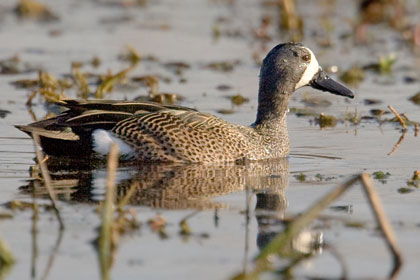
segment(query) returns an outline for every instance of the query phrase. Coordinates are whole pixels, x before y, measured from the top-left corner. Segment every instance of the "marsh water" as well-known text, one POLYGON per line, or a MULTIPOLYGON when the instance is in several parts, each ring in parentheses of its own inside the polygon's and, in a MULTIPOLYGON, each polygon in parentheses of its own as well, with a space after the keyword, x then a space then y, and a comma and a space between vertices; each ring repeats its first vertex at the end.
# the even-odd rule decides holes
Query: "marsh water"
MULTIPOLYGON (((111 279, 229 279, 238 273, 252 269, 255 257, 274 235, 283 229, 282 219, 299 214, 340 183, 362 172, 373 174, 376 189, 395 232, 404 260, 398 279, 415 279, 419 271, 417 258, 420 254, 420 190, 407 183, 420 167, 420 143, 413 124, 403 134, 399 123, 383 121, 394 117, 386 107, 391 106, 414 122, 420 122, 420 109, 408 99, 420 91, 420 59, 414 48, 404 42, 400 33, 385 24, 367 26, 367 44, 356 44, 352 36, 359 9, 354 1, 297 1, 297 10, 304 19, 304 43, 314 51, 321 65, 343 72, 353 66, 377 63, 379 57, 394 53, 397 58, 391 72, 383 74, 368 70, 364 80, 353 88, 356 98, 349 100, 304 87, 293 95, 287 120, 292 152, 288 158, 264 163, 210 165, 121 165, 117 171, 117 201, 131 191, 127 205, 141 226, 121 236, 111 270, 111 279), (337 117, 335 125, 322 127, 316 120, 321 113, 337 117), (153 223, 162 219, 167 222, 163 230, 156 230, 153 223), (386 110, 380 120, 371 114, 371 109, 386 110), (185 220, 188 226, 188 235, 180 223, 185 220), (321 43, 328 39, 328 47, 321 43)), ((40 22, 35 19, 20 19, 12 12, 18 1, 4 0, 0 3, 0 61, 18 55, 20 72, 0 74, 1 135, 0 140, 0 234, 16 259, 16 263, 3 274, 4 279, 101 279, 95 242, 101 222, 98 207, 105 195, 106 165, 48 163, 65 230, 60 233, 54 213, 42 206, 50 204, 42 181, 32 167, 36 164, 33 140, 12 126, 42 119, 50 110, 56 113, 60 110, 40 96, 34 98, 30 107, 25 104, 32 89, 15 87, 12 82, 22 79, 38 79, 38 69, 60 78, 69 76, 72 62, 82 62, 82 72, 101 74, 116 73, 128 67, 128 62, 121 59, 121 53, 130 46, 138 51, 142 58, 129 77, 156 75, 160 77, 159 90, 183 96, 177 103, 217 115, 231 122, 246 125, 254 121, 256 113, 259 67, 258 63, 272 46, 288 39, 286 31, 278 31, 278 9, 264 1, 174 1, 145 1, 141 6, 135 1, 43 1, 59 18, 53 22, 40 22), (31 207, 20 210, 9 210, 9 201, 37 203, 40 209, 36 219, 31 207), (272 22, 265 31, 269 35, 264 40, 257 36, 263 16, 271 18, 272 22), (228 97, 239 94, 250 101, 235 106, 228 97), (100 58, 101 64, 95 68, 89 62, 95 57, 100 58)), ((305 230, 306 235, 296 242, 296 250, 314 255, 293 268, 295 278, 339 278, 344 268, 350 278, 385 278, 390 271, 392 258, 380 233, 361 187, 356 186, 322 213, 322 217, 305 230)), ((105 95, 105 99, 130 100, 147 95, 149 88, 124 82, 105 95)), ((419 1, 407 1, 407 20, 415 19, 420 7, 419 1)), ((66 97, 77 98, 76 89, 66 90, 66 97)))

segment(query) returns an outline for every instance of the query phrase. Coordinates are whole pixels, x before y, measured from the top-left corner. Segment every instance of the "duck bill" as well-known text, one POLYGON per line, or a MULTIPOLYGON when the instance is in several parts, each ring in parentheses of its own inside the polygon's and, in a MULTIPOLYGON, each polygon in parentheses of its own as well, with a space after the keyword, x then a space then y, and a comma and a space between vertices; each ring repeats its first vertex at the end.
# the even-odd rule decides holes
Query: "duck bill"
POLYGON ((317 74, 316 73, 314 77, 309 84, 312 87, 316 89, 329 92, 338 95, 345 96, 350 98, 354 98, 354 96, 353 92, 346 87, 337 82, 332 79, 321 69, 320 69, 317 74))

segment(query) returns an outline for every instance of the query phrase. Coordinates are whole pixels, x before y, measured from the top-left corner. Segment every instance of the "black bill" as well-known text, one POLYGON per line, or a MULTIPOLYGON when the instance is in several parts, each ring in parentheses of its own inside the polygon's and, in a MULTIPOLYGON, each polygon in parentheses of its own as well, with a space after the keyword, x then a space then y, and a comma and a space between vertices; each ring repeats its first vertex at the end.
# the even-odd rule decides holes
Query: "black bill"
POLYGON ((310 83, 308 84, 312 87, 316 89, 329 92, 338 95, 345 96, 350 98, 354 98, 354 96, 353 92, 344 86, 330 78, 323 70, 320 70, 314 77, 310 83))

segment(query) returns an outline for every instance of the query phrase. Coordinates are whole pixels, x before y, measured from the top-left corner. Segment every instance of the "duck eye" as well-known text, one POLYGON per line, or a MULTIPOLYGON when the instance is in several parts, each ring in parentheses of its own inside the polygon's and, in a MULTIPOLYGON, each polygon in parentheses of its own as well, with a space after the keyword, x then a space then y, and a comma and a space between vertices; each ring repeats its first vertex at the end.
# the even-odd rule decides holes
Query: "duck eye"
POLYGON ((309 55, 305 55, 301 57, 303 58, 302 59, 305 61, 309 61, 310 57, 309 55))

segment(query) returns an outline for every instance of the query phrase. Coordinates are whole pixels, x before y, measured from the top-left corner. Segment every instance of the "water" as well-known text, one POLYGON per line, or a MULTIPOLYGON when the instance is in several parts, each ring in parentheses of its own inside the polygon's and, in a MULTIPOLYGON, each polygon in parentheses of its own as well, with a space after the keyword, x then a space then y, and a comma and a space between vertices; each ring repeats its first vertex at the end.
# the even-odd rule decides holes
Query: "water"
MULTIPOLYGON (((338 184, 358 173, 382 171, 391 173, 384 183, 375 180, 375 185, 396 234, 405 261, 399 279, 413 279, 417 273, 419 209, 420 192, 416 189, 406 195, 398 193, 419 166, 419 140, 410 126, 400 145, 392 155, 388 155, 401 136, 401 129, 395 124, 364 120, 358 125, 340 121, 334 128, 321 129, 312 121, 314 117, 299 117, 289 113, 288 123, 293 154, 286 160, 248 166, 160 166, 122 167, 118 169, 118 198, 124 197, 133 182, 137 185, 130 204, 141 224, 140 229, 126 235, 120 240, 111 274, 112 278, 127 279, 228 279, 234 274, 253 268, 253 259, 259 252, 258 244, 271 233, 282 229, 281 225, 264 225, 265 221, 277 222, 286 217, 300 213, 338 184), (163 239, 147 225, 147 221, 158 214, 165 218, 167 239, 163 239), (193 214, 187 221, 193 234, 187 238, 179 234, 181 220, 193 214), (304 182, 298 179, 302 173, 306 176, 304 182)), ((282 41, 274 26, 269 30, 275 39, 263 44, 252 36, 252 29, 258 27, 261 15, 277 16, 276 9, 248 0, 229 4, 222 1, 151 1, 144 7, 123 7, 116 1, 45 1, 60 17, 60 22, 41 24, 31 20, 19 21, 10 11, 15 1, 3 1, 0 7, 0 60, 18 54, 21 60, 58 76, 69 73, 71 61, 89 61, 96 55, 103 61, 98 69, 85 65, 81 70, 104 74, 110 68, 114 74, 128 65, 117 58, 126 45, 130 45, 145 56, 153 54, 159 61, 142 61, 131 75, 159 74, 170 79, 171 83, 160 83, 160 91, 178 93, 185 97, 181 104, 215 114, 234 123, 251 124, 255 117, 259 68, 251 58, 255 51, 260 58, 274 45, 282 41), (217 114, 218 109, 232 109, 231 102, 224 96, 239 93, 251 101, 234 109, 235 113, 227 115, 217 114), (210 70, 204 66, 212 61, 241 61, 232 72, 219 72, 210 70), (191 65, 179 76, 164 65, 173 61, 191 65), (216 23, 223 34, 216 41, 212 35, 216 23), (220 85, 231 85, 231 89, 224 91, 215 89, 220 85), (59 36, 51 36, 51 31, 57 31, 59 36)), ((13 219, 0 219, 0 233, 11 249, 17 260, 6 279, 41 278, 47 272, 48 279, 100 279, 97 254, 91 242, 96 238, 100 219, 96 211, 98 203, 104 198, 106 170, 102 167, 72 172, 57 172, 50 166, 59 199, 58 203, 66 228, 61 237, 52 211, 40 210, 36 236, 31 233, 33 222, 31 210, 13 211, 13 219)), ((342 118, 347 111, 367 115, 372 108, 386 109, 388 104, 415 121, 420 121, 420 110, 408 98, 418 92, 419 81, 409 84, 403 82, 406 76, 419 77, 419 59, 399 41, 393 39, 399 34, 381 25, 370 28, 378 42, 366 46, 355 46, 351 40, 339 40, 339 36, 353 29, 343 20, 355 17, 357 10, 352 1, 315 1, 308 6, 302 1, 297 8, 305 18, 305 44, 315 52, 321 65, 336 65, 343 70, 358 63, 362 65, 376 61, 378 55, 396 51, 398 57, 393 74, 385 77, 368 71, 367 78, 355 90, 356 98, 351 101, 307 88, 301 89, 294 96, 289 107, 306 108, 301 101, 308 96, 329 99, 331 106, 309 108, 318 114, 322 112, 342 118), (324 49, 317 44, 316 32, 325 11, 329 11, 335 28, 332 33, 334 47, 324 49), (380 99, 383 103, 365 106, 364 99, 380 99)), ((322 234, 324 242, 335 248, 345 261, 350 277, 384 277, 390 270, 391 258, 383 241, 375 230, 375 223, 365 196, 359 187, 355 187, 332 205, 337 206, 351 206, 351 212, 324 210, 325 222, 318 221, 307 231, 322 234), (345 227, 341 219, 358 221, 367 225, 361 229, 345 227)), ((34 164, 33 142, 12 125, 33 122, 25 103, 30 90, 15 88, 10 82, 18 79, 38 77, 36 72, 15 75, 0 75, 0 108, 12 112, 0 120, 1 135, 0 140, 0 204, 14 200, 33 201, 33 188, 37 204, 49 204, 44 191, 31 176, 28 168, 34 164)), ((341 270, 330 249, 325 248, 293 270, 296 277, 339 277, 341 270)), ((120 88, 107 95, 106 99, 132 99, 147 92, 145 88, 129 91, 120 88)), ((48 110, 41 98, 36 97, 32 109, 37 118, 42 118, 48 110)), ((418 11, 419 7, 414 1, 408 4, 418 11)), ((68 96, 76 97, 74 90, 68 90, 68 96)), ((11 212, 2 205, 0 213, 11 212)))

